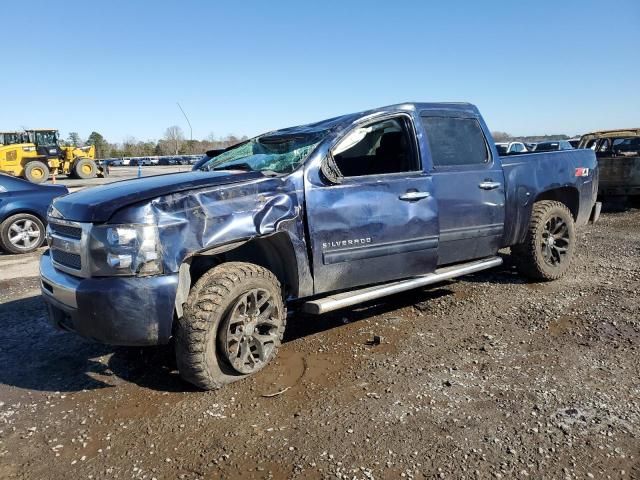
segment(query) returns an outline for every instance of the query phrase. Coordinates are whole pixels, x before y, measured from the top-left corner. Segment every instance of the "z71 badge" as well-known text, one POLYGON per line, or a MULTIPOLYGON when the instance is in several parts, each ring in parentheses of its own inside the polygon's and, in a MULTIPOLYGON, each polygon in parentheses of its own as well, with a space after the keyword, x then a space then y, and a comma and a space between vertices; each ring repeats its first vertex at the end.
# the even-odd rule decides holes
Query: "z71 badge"
POLYGON ((343 247, 362 246, 371 243, 371 237, 365 237, 367 238, 351 239, 338 241, 324 242, 322 244, 322 249, 333 249, 343 247))

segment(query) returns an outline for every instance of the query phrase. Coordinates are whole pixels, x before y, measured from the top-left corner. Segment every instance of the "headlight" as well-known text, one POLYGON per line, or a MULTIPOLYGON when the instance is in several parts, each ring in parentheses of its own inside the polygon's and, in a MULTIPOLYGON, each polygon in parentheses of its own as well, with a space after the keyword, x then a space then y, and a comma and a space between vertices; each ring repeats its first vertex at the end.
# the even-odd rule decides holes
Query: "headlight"
POLYGON ((93 276, 134 275, 154 275, 162 273, 162 266, 157 226, 153 225, 107 225, 95 227, 91 230, 91 238, 89 248, 92 265, 91 272, 93 276))

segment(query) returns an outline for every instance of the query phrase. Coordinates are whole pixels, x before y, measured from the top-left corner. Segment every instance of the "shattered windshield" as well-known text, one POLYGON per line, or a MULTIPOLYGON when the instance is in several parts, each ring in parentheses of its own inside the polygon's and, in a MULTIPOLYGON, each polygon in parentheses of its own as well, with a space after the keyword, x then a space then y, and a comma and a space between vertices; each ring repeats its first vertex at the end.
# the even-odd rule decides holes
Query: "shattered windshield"
POLYGON ((279 174, 292 172, 307 158, 327 134, 329 130, 311 131, 307 130, 299 132, 290 129, 289 131, 275 132, 256 137, 246 142, 231 148, 203 164, 200 169, 205 171, 220 170, 232 170, 237 169, 251 171, 274 172, 279 174))

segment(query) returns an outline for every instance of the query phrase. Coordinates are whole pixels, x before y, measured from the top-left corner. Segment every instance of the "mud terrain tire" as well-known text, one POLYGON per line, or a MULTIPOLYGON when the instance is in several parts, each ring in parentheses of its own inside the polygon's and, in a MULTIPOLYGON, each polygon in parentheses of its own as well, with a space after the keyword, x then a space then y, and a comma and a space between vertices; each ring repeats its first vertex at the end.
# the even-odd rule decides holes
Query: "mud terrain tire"
POLYGON ((228 262, 214 267, 202 276, 191 289, 184 310, 184 314, 177 326, 175 347, 178 369, 182 378, 202 389, 211 390, 241 379, 260 370, 274 358, 281 343, 286 323, 286 310, 280 283, 272 272, 254 264, 238 262, 228 262))
POLYGON ((516 258, 516 264, 520 273, 525 276, 534 280, 543 281, 555 280, 563 276, 568 270, 574 253, 576 240, 573 216, 565 204, 557 201, 537 201, 533 206, 529 227, 524 242, 511 248, 512 253, 516 258))

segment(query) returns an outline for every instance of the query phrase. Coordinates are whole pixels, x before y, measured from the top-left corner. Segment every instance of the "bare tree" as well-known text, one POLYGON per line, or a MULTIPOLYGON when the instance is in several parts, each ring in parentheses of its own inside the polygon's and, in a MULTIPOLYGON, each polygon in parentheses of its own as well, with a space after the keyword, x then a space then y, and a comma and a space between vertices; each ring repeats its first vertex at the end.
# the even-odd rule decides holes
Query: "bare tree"
POLYGON ((509 141, 513 138, 512 137, 509 133, 500 131, 495 131, 491 133, 495 142, 505 142, 509 141))
POLYGON ((176 156, 179 152, 180 146, 184 139, 184 135, 182 129, 178 126, 174 125, 169 127, 166 129, 164 137, 167 142, 174 147, 176 156))
POLYGON ((135 148, 137 143, 136 137, 130 136, 126 136, 122 142, 122 148, 123 156, 135 156, 136 154, 135 148))

